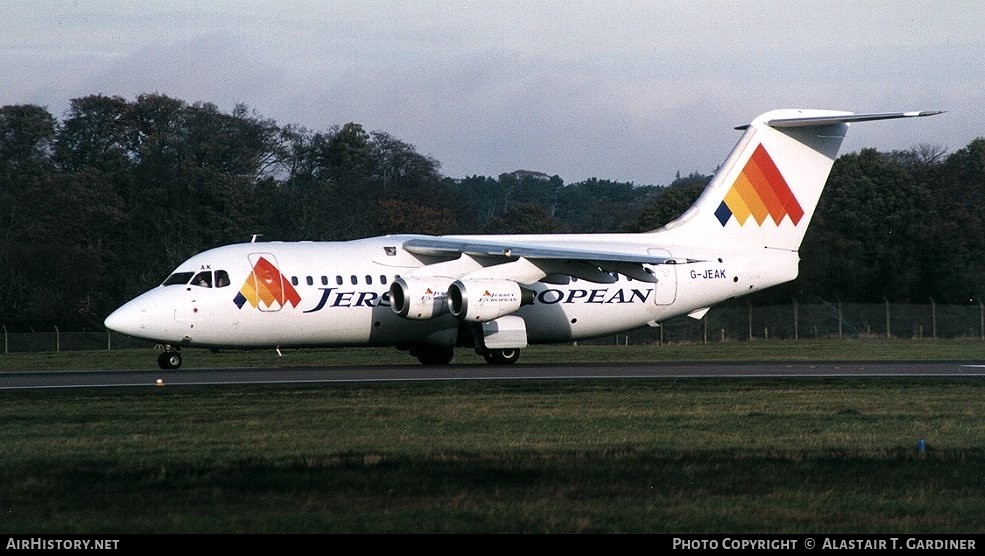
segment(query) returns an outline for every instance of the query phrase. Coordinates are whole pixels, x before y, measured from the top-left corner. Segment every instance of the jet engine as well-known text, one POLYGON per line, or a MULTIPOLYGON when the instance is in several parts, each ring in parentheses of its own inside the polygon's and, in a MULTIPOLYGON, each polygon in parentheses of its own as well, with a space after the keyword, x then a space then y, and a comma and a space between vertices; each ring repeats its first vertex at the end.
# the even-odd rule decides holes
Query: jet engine
POLYGON ((488 322, 515 311, 524 305, 533 303, 535 293, 531 290, 522 287, 516 282, 510 280, 483 279, 479 280, 457 280, 448 287, 447 293, 449 310, 456 317, 469 322, 488 322))
POLYGON ((447 292, 452 279, 439 277, 418 278, 408 277, 399 277, 390 286, 391 309, 402 317, 414 320, 427 320, 441 315, 448 312, 447 292))

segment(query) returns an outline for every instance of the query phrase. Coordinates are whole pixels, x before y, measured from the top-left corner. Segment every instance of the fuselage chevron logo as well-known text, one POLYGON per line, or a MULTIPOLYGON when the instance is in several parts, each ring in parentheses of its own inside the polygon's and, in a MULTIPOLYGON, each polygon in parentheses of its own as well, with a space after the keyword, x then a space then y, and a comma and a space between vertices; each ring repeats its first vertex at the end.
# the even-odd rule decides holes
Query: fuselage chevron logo
POLYGON ((778 225, 784 216, 788 216, 794 225, 798 224, 804 212, 783 176, 761 143, 755 150, 715 213, 723 227, 733 215, 741 227, 751 215, 761 226, 768 215, 778 225))
POLYGON ((247 303, 262 310, 275 310, 283 307, 288 303, 295 307, 300 303, 301 299, 297 291, 275 266, 264 257, 260 257, 255 264, 251 273, 234 299, 234 303, 241 309, 247 303))

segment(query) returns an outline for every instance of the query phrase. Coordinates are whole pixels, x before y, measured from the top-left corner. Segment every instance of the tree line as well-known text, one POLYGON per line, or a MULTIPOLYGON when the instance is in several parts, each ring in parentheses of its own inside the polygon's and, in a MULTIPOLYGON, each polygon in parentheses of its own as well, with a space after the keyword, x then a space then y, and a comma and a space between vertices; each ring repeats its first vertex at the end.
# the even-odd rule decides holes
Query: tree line
MULTIPOLYGON (((656 229, 682 213, 696 198, 712 176, 693 172, 664 185, 642 185, 594 178, 566 185, 558 176, 520 169, 494 177, 474 175, 459 179, 442 175, 440 163, 390 134, 349 123, 318 132, 295 124, 280 125, 239 104, 227 114, 208 102, 189 102, 159 94, 142 94, 132 100, 99 94, 75 99, 60 119, 36 104, 0 106, 0 323, 12 329, 50 328, 99 329, 105 315, 121 303, 160 282, 180 261, 201 250, 261 235, 263 240, 344 240, 389 233, 480 233, 635 232, 656 229)), ((907 151, 880 152, 869 149, 839 157, 801 251, 801 275, 795 282, 755 295, 753 303, 823 299, 856 302, 903 302, 976 303, 982 299, 985 265, 985 139, 978 139, 950 155, 941 147, 921 145, 907 151)))

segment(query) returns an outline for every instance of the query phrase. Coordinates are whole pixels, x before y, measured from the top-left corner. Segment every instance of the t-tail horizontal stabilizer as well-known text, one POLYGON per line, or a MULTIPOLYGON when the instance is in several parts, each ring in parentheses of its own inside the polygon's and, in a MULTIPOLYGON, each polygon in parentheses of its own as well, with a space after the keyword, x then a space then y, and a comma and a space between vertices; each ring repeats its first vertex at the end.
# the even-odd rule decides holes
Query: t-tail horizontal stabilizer
MULTIPOLYGON (((829 125, 841 123, 849 124, 859 122, 902 118, 931 116, 943 113, 945 111, 919 111, 915 112, 874 113, 860 114, 853 114, 845 116, 827 117, 781 118, 768 121, 767 125, 776 128, 829 125)), ((748 125, 735 127, 737 129, 745 129, 748 125)))
POLYGON ((727 245, 734 248, 751 250, 776 249, 794 252, 798 251, 843 140, 850 124, 867 121, 930 116, 943 113, 939 111, 864 113, 824 110, 781 109, 763 113, 749 124, 736 127, 744 132, 738 143, 694 205, 679 218, 655 232, 664 234, 670 244, 712 247, 727 245))

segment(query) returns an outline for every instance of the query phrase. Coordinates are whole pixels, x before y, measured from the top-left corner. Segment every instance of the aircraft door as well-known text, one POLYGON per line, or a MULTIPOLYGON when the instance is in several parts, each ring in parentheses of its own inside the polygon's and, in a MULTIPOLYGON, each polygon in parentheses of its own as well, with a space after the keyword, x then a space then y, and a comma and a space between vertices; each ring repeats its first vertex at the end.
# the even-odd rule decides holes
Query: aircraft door
MULTIPOLYGON (((657 305, 670 305, 675 301, 677 288, 676 265, 672 263, 648 265, 658 280, 654 287, 655 293, 654 300, 657 305)), ((649 254, 656 256, 671 258, 671 255, 669 251, 662 249, 649 249, 649 254)))
POLYGON ((199 313, 198 301, 197 297, 190 297, 181 300, 174 310, 174 320, 179 323, 194 325, 201 320, 199 313))

